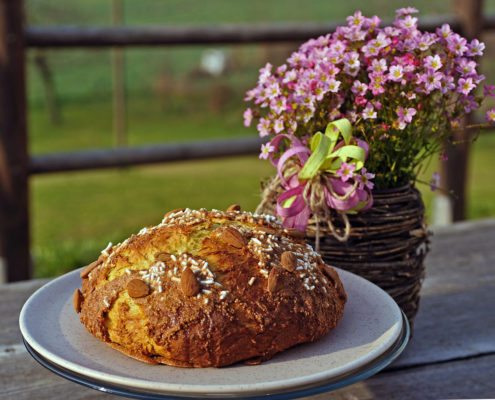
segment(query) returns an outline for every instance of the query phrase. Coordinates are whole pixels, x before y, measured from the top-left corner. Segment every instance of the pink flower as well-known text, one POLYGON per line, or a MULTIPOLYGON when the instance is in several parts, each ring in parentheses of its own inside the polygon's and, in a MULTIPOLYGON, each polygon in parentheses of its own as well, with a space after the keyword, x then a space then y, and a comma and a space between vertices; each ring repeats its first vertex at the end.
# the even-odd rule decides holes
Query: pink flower
POLYGON ((387 64, 386 60, 382 58, 383 59, 373 59, 371 63, 371 67, 368 67, 368 70, 370 70, 370 68, 373 73, 383 73, 387 71, 387 64))
POLYGON ((287 101, 285 97, 278 97, 277 99, 273 100, 270 104, 270 109, 275 113, 279 115, 286 111, 287 105, 287 101))
POLYGON ((260 84, 264 84, 268 79, 271 75, 272 65, 269 63, 267 63, 264 67, 259 70, 260 73, 259 78, 259 82, 260 84))
POLYGON ((408 100, 412 100, 416 98, 416 94, 414 92, 410 92, 406 93, 405 92, 401 92, 401 96, 402 96, 408 99, 408 100))
POLYGON ((400 65, 395 65, 390 67, 388 77, 389 80, 397 82, 397 81, 401 81, 401 80, 403 76, 403 67, 400 65))
POLYGON ((454 89, 455 89, 454 78, 451 76, 447 76, 441 81, 441 85, 440 90, 443 94, 445 94, 454 89))
POLYGON ((264 118, 260 118, 260 120, 257 126, 257 129, 259 133, 259 136, 262 137, 269 135, 271 133, 270 126, 270 120, 264 118))
POLYGON ((375 40, 371 41, 372 44, 375 48, 380 49, 381 49, 387 46, 391 43, 391 41, 384 33, 380 32, 377 36, 375 40))
POLYGON ((335 93, 338 91, 340 86, 341 82, 336 80, 332 78, 332 79, 329 80, 328 85, 328 91, 335 93))
POLYGON ((470 112, 475 110, 478 108, 478 104, 473 96, 464 96, 460 98, 460 103, 464 108, 465 113, 470 113, 470 112))
POLYGON ((359 58, 359 54, 355 52, 351 52, 353 53, 347 53, 344 57, 344 71, 348 74, 352 76, 356 76, 359 71, 360 63, 359 58))
POLYGON ((284 130, 284 122, 282 118, 279 118, 275 120, 273 128, 274 132, 278 134, 284 130))
POLYGON ((398 129, 403 130, 407 125, 407 123, 411 123, 412 121, 412 117, 417 113, 416 109, 412 108, 404 108, 400 106, 399 106, 396 111, 399 118, 398 118, 396 126, 398 129))
POLYGON ((457 34, 452 34, 448 39, 448 46, 447 44, 448 49, 458 56, 463 56, 465 52, 467 52, 468 49, 467 44, 467 40, 459 35, 457 34))
POLYGON ((473 39, 469 45, 468 46, 468 50, 467 55, 472 56, 481 56, 483 55, 483 51, 485 48, 485 44, 477 39, 473 39))
POLYGON ((366 104, 367 103, 367 99, 365 97, 361 96, 356 96, 355 99, 355 104, 360 105, 358 106, 362 106, 366 104))
POLYGON ((461 78, 458 80, 458 84, 457 91, 465 95, 468 95, 471 90, 475 88, 472 78, 466 78, 468 79, 461 78))
POLYGON ((430 93, 432 91, 436 89, 440 89, 441 87, 444 76, 441 72, 437 72, 429 69, 424 77, 424 81, 426 93, 430 93))
POLYGON ((366 20, 364 24, 364 28, 378 28, 380 24, 381 20, 378 16, 374 16, 366 20))
POLYGON ((372 81, 369 86, 371 91, 374 96, 381 94, 385 92, 385 89, 381 83, 377 81, 372 81))
POLYGON ((338 54, 342 54, 344 53, 346 49, 346 45, 343 41, 339 40, 337 40, 335 41, 329 45, 329 50, 333 52, 338 54))
POLYGON ((407 15, 420 12, 415 8, 411 7, 406 7, 408 8, 403 8, 396 10, 396 14, 399 15, 407 15))
POLYGON ((357 178, 359 182, 358 188, 362 190, 366 187, 367 188, 371 190, 373 189, 374 185, 375 184, 369 180, 373 179, 376 175, 372 173, 368 173, 366 168, 362 166, 361 173, 357 178))
POLYGON ((244 121, 244 125, 245 127, 249 127, 251 124, 253 118, 253 114, 251 108, 247 108, 243 114, 244 121))
POLYGON ((287 60, 290 66, 294 68, 298 66, 303 66, 307 59, 305 54, 302 52, 297 51, 299 52, 293 52, 291 56, 287 60))
POLYGON ((362 14, 359 10, 355 12, 354 15, 347 17, 346 19, 349 25, 350 26, 354 25, 355 26, 360 26, 364 23, 365 19, 362 14))
POLYGON ((460 58, 457 65, 456 70, 457 71, 464 75, 469 75, 476 74, 476 68, 477 64, 473 61, 465 58, 460 58))
POLYGON ((370 103, 368 103, 362 113, 362 115, 363 119, 367 120, 368 119, 375 119, 377 118, 377 114, 372 104, 370 103))
POLYGON ((361 50, 365 57, 369 58, 377 56, 379 53, 379 48, 377 48, 371 43, 362 47, 361 50))
POLYGON ((438 172, 434 172, 433 175, 433 176, 430 182, 430 187, 431 191, 435 191, 439 188, 440 180, 440 176, 438 172))
POLYGON ((365 83, 360 82, 359 80, 355 80, 351 88, 352 93, 356 96, 363 96, 366 94, 368 87, 365 83))
POLYGON ((418 28, 417 27, 417 23, 418 19, 415 17, 411 17, 410 15, 406 15, 404 19, 400 19, 396 20, 396 26, 399 28, 407 30, 414 29, 418 28))
POLYGON ((266 88, 267 94, 267 98, 268 100, 272 100, 276 97, 280 95, 280 87, 279 83, 275 81, 266 88))
POLYGON ((495 97, 495 85, 484 85, 483 88, 484 88, 484 92, 483 96, 486 97, 495 97))
POLYGON ((495 108, 492 108, 488 110, 487 109, 486 116, 487 121, 491 122, 495 122, 495 108))
POLYGON ((261 151, 259 157, 261 159, 268 159, 269 155, 275 151, 275 149, 270 143, 266 143, 261 145, 261 151))
POLYGON ((250 101, 254 99, 257 95, 258 91, 257 89, 259 88, 253 88, 255 89, 248 90, 246 93, 246 97, 243 99, 246 101, 250 101))
POLYGON ((436 35, 426 32, 418 39, 417 43, 417 47, 422 51, 426 51, 433 44, 437 41, 436 35))
POLYGON ((438 36, 442 37, 445 39, 449 38, 453 32, 452 31, 449 24, 443 24, 441 28, 437 28, 436 32, 438 36))
POLYGON ((336 175, 340 177, 343 182, 347 182, 346 181, 354 176, 354 171, 356 167, 354 164, 347 164, 346 162, 342 162, 340 168, 336 171, 336 175))
POLYGON ((293 69, 290 69, 285 75, 283 81, 283 83, 286 83, 291 82, 297 79, 297 71, 293 69))
POLYGON ((424 61, 426 67, 436 71, 441 68, 443 64, 442 63, 440 56, 438 54, 434 56, 429 56, 425 57, 424 61))

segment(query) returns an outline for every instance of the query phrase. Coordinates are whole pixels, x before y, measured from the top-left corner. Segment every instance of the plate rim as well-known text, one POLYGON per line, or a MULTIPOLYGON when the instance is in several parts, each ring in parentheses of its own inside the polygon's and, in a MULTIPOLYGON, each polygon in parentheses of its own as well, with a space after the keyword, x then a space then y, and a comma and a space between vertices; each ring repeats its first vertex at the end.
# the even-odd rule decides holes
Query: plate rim
POLYGON ((91 379, 58 365, 45 359, 32 348, 23 337, 23 342, 29 354, 41 365, 56 374, 73 382, 89 388, 107 393, 134 398, 155 400, 162 399, 180 399, 188 400, 193 398, 210 399, 239 399, 241 394, 243 399, 252 400, 272 399, 285 400, 314 395, 332 391, 352 384, 371 377, 388 366, 402 353, 408 342, 410 335, 410 327, 406 315, 401 311, 403 323, 401 333, 390 349, 364 366, 340 376, 336 376, 327 381, 316 384, 292 388, 285 390, 281 389, 268 395, 257 392, 235 393, 226 394, 221 393, 204 394, 198 397, 198 393, 178 392, 157 392, 138 390, 134 387, 122 385, 109 385, 108 382, 91 379))
MULTIPOLYGON (((74 373, 98 381, 98 377, 102 377, 104 382, 110 385, 123 386, 118 380, 123 380, 118 375, 93 369, 67 360, 52 351, 46 349, 29 333, 29 329, 25 327, 26 314, 32 302, 34 302, 41 292, 49 290, 52 286, 61 283, 63 279, 70 279, 81 270, 76 269, 49 282, 34 292, 24 304, 19 317, 19 323, 23 340, 35 351, 49 362, 74 373)), ((335 373, 330 377, 327 370, 290 380, 290 387, 287 387, 287 380, 277 380, 251 385, 251 393, 274 392, 280 390, 281 386, 287 389, 310 385, 342 375, 366 365, 385 354, 396 342, 407 324, 407 331, 409 331, 407 319, 394 301, 395 306, 403 318, 396 335, 389 341, 388 346, 372 357, 370 353, 358 360, 349 363, 344 367, 338 367, 343 371, 335 373)), ((130 387, 141 390, 163 393, 189 393, 196 395, 203 395, 210 399, 212 393, 224 397, 228 395, 245 394, 247 390, 238 384, 197 385, 151 381, 144 381, 138 378, 126 378, 127 381, 132 381, 130 387)), ((393 301, 393 300, 383 289, 361 277, 348 271, 336 268, 338 272, 350 275, 354 279, 362 280, 382 292, 393 301)), ((63 296, 63 305, 70 301, 63 296)), ((409 332, 403 346, 407 344, 409 337, 409 332)))

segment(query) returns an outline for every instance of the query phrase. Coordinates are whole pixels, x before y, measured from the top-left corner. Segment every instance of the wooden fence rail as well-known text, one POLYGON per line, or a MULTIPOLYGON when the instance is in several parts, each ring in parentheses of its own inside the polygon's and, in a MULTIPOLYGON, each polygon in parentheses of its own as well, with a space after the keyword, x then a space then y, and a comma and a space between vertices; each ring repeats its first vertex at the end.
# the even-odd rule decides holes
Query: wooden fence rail
POLYGON ((105 168, 121 167, 126 166, 200 159, 246 155, 258 153, 261 145, 265 140, 255 137, 245 137, 236 139, 199 141, 161 145, 153 145, 130 148, 102 149, 77 152, 57 153, 45 155, 35 155, 30 157, 29 174, 36 174, 105 168))
MULTIPOLYGON (((233 25, 199 26, 141 27, 89 27, 73 26, 51 27, 27 27, 25 31, 26 45, 30 47, 49 47, 53 48, 70 47, 98 47, 121 46, 151 46, 233 44, 268 42, 272 43, 302 41, 332 32, 342 23, 330 22, 329 23, 279 24, 233 25)), ((461 32, 461 25, 458 18, 448 16, 423 18, 418 29, 432 31, 444 23, 450 24, 453 30, 461 32)), ((383 21, 383 25, 391 24, 391 21, 383 21)), ((489 22, 495 26, 495 17, 489 22)))
MULTIPOLYGON (((0 0, 0 269, 3 260, 7 267, 7 280, 12 281, 30 278, 29 254, 28 175, 33 174, 95 168, 101 168, 198 158, 257 153, 261 142, 259 138, 237 139, 229 141, 201 142, 127 149, 99 150, 74 153, 28 156, 27 143, 25 85, 25 53, 27 48, 54 48, 193 45, 230 44, 270 42, 298 42, 334 31, 338 23, 309 24, 231 25, 210 26, 145 28, 141 27, 25 27, 23 19, 23 0, 0 0)), ((419 28, 430 31, 444 23, 450 24, 453 29, 469 37, 480 29, 495 29, 495 16, 484 17, 481 12, 483 0, 454 0, 454 16, 423 18, 419 28)), ((459 176, 459 170, 466 170, 466 157, 457 165, 450 164, 446 172, 451 176, 459 176)), ((464 199, 465 181, 460 184, 454 179, 453 184, 460 198, 464 199)))

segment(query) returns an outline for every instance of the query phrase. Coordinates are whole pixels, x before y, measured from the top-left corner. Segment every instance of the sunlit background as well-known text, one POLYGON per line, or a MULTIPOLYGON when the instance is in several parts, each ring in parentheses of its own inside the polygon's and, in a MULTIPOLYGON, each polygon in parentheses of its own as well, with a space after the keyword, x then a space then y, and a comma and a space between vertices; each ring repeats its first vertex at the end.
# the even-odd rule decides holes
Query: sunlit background
MULTIPOLYGON (((244 92, 256 84, 258 69, 268 61, 276 65, 281 64, 300 43, 271 45, 202 46, 131 48, 124 50, 126 100, 125 137, 118 139, 113 135, 112 84, 112 54, 110 49, 28 50, 29 147, 31 154, 98 148, 111 148, 117 144, 129 146, 157 143, 256 135, 254 128, 244 128, 242 122, 244 92)), ((97 171, 40 175, 31 178, 31 229, 35 277, 53 276, 90 262, 108 242, 118 242, 146 225, 157 224, 168 210, 181 207, 222 209, 236 202, 246 210, 254 210, 260 199, 260 181, 276 172, 271 165, 254 156, 178 163, 97 171)), ((267 23, 343 21, 358 8, 367 16, 376 14, 383 18, 393 18, 395 9, 411 5, 419 9, 422 15, 451 15, 452 2, 444 0, 404 1, 377 0, 361 1, 231 0, 166 0, 122 1, 123 25, 145 26, 238 23, 242 24, 267 23)), ((112 0, 26 0, 26 12, 28 25, 112 25, 112 0)), ((472 147, 469 176, 468 219, 495 216, 495 185, 491 165, 495 149, 495 134, 484 132, 472 147)), ((495 37, 484 36, 487 47, 481 68, 489 83, 495 83, 494 65, 495 37)), ((417 183, 424 194, 429 221, 432 221, 432 195, 427 184, 417 183)), ((438 161, 433 159, 422 180, 427 181, 438 167, 438 161)), ((485 13, 495 12, 495 1, 485 1, 485 13)))

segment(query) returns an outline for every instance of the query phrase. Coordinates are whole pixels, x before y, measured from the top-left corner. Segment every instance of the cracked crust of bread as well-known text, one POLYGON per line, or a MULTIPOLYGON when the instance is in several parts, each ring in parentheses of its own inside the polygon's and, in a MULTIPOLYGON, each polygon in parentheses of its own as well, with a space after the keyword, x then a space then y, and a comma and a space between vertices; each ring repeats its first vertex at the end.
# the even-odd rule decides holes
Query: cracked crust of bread
POLYGON ((318 340, 336 326, 342 315, 346 299, 346 294, 336 271, 323 263, 321 257, 301 239, 293 236, 271 217, 253 215, 236 210, 226 212, 186 209, 168 213, 158 226, 145 228, 138 234, 115 246, 108 246, 99 258, 98 263, 83 280, 80 310, 80 320, 91 334, 118 350, 141 361, 153 364, 165 364, 182 367, 220 367, 243 361, 252 365, 269 359, 279 352, 298 344, 318 340), (199 293, 193 296, 184 293, 180 282, 181 274, 187 268, 191 269, 200 287, 199 293), (132 279, 140 279, 150 287, 149 294, 135 299, 128 294, 127 285, 132 279), (293 272, 281 267, 281 256, 286 251, 294 253, 295 267, 293 272))

